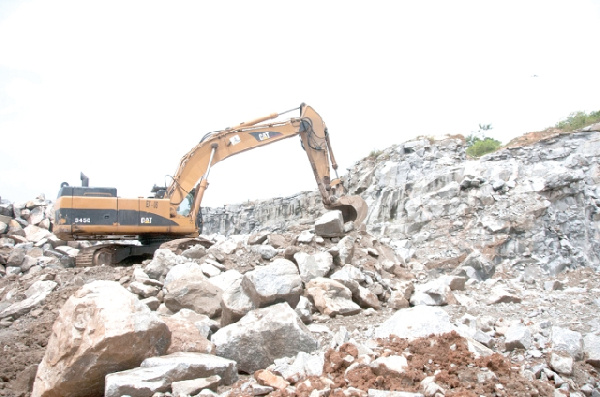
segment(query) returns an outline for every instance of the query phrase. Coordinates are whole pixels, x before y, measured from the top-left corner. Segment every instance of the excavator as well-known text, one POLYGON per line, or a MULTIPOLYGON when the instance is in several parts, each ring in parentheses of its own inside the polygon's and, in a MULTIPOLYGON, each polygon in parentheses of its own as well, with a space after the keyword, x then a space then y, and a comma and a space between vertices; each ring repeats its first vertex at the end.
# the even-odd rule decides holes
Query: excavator
POLYGON ((299 135, 302 147, 307 155, 325 208, 329 210, 341 210, 344 221, 363 222, 367 214, 367 205, 361 197, 347 195, 343 185, 337 174, 337 165, 332 151, 328 130, 323 120, 313 108, 303 103, 299 107, 280 113, 274 113, 228 128, 206 134, 195 147, 182 157, 179 166, 168 187, 152 187, 152 197, 124 198, 117 196, 117 189, 106 187, 90 187, 88 178, 81 173, 82 186, 69 186, 67 182, 62 182, 55 205, 55 219, 52 232, 61 240, 106 240, 111 242, 93 245, 80 251, 76 259, 76 266, 116 265, 131 257, 150 256, 163 244, 174 241, 179 250, 184 246, 206 242, 201 239, 202 227, 201 203, 207 187, 211 167, 217 163, 239 153, 299 135), (300 109, 300 116, 278 121, 281 115, 300 109), (180 205, 186 199, 192 203, 186 211, 181 211, 180 205), (335 179, 331 180, 330 167, 335 171, 335 179))

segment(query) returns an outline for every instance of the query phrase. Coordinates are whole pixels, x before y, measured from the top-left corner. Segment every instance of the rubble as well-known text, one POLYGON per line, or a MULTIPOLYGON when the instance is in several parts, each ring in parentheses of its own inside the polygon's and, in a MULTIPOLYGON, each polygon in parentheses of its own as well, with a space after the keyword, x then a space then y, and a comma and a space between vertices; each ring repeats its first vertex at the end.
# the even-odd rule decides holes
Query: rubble
POLYGON ((486 396, 592 396, 600 394, 599 305, 598 169, 597 131, 555 137, 532 146, 506 149, 477 160, 466 160, 460 138, 439 140, 421 139, 390 148, 376 159, 363 160, 349 176, 349 185, 368 199, 371 210, 366 225, 340 224, 338 215, 322 211, 309 193, 278 201, 282 214, 292 211, 285 223, 261 206, 238 206, 243 222, 221 210, 219 227, 232 226, 220 234, 206 234, 213 246, 196 246, 178 254, 167 249, 156 251, 152 259, 126 266, 86 268, 74 267, 76 253, 93 242, 61 242, 51 234, 52 204, 42 197, 25 204, 0 203, 0 337, 4 351, 0 396, 85 395, 174 396, 178 395, 369 396, 441 396, 445 395, 486 396), (262 228, 237 234, 251 223, 262 228), (323 232, 325 222, 336 231, 323 232), (253 217, 263 213, 268 222, 253 217))

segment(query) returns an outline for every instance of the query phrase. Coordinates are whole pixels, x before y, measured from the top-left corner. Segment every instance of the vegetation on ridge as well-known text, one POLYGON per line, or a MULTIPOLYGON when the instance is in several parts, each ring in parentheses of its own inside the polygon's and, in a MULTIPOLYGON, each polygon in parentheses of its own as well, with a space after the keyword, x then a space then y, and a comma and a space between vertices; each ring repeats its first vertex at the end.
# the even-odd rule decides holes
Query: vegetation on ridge
POLYGON ((582 111, 578 111, 576 112, 572 112, 567 118, 556 123, 555 127, 563 131, 567 132, 576 130, 587 126, 593 124, 600 122, 600 111, 591 112, 588 114, 582 111))
POLYGON ((466 142, 467 146, 466 153, 468 156, 478 158, 484 155, 495 151, 501 147, 501 142, 495 139, 488 137, 484 136, 485 132, 492 129, 492 124, 479 124, 478 136, 474 134, 471 134, 466 137, 466 142))

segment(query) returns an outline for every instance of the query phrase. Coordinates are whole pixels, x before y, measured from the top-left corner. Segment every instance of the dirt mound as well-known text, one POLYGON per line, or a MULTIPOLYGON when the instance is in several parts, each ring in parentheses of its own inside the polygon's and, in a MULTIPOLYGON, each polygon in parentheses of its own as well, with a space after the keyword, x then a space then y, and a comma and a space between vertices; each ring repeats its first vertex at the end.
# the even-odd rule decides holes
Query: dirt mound
POLYGON ((510 141, 505 147, 508 148, 512 148, 532 145, 540 141, 562 134, 568 134, 571 132, 565 132, 559 129, 553 128, 549 128, 542 131, 538 131, 526 133, 510 141))

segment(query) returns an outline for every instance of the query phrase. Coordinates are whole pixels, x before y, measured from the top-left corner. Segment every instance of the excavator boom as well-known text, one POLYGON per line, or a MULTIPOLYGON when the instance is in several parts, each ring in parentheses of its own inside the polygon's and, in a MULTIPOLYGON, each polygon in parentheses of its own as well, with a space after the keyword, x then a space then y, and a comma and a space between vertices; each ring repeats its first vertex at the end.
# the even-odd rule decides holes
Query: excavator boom
MULTIPOLYGON (((286 120, 275 120, 281 115, 276 113, 205 135, 199 143, 183 156, 169 186, 164 188, 154 188, 155 197, 130 199, 118 197, 114 188, 93 188, 87 186, 87 176, 84 186, 75 188, 67 185, 61 187, 55 206, 55 234, 63 240, 84 239, 138 239, 142 246, 154 245, 167 241, 184 237, 196 238, 201 232, 201 202, 207 187, 211 167, 233 155, 299 135, 311 167, 325 208, 341 210, 345 221, 363 222, 367 213, 367 206, 359 196, 347 196, 339 178, 331 180, 330 169, 337 170, 326 125, 320 116, 311 106, 300 104, 300 117, 293 117, 286 120), (181 202, 191 194, 195 198, 188 214, 178 213, 181 202)), ((125 254, 111 254, 112 247, 103 247, 102 262, 108 262, 125 254)), ((98 256, 96 251, 86 254, 94 261, 98 256)))

